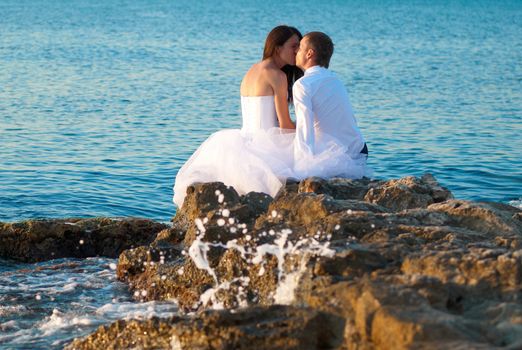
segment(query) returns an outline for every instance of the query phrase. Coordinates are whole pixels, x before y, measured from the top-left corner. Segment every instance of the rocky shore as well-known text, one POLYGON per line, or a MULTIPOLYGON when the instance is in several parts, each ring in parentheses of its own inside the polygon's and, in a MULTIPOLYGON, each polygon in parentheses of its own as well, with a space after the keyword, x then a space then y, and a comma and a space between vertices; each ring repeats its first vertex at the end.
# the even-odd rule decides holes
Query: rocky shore
POLYGON ((242 196, 220 183, 197 184, 190 187, 184 204, 169 227, 148 221, 113 221, 106 219, 67 221, 50 221, 0 225, 0 257, 31 261, 79 253, 89 247, 89 253, 112 256, 119 250, 118 278, 127 283, 137 300, 172 300, 177 302, 181 311, 179 316, 167 319, 118 321, 68 345, 68 349, 130 348, 161 349, 509 349, 522 349, 522 210, 505 204, 457 200, 429 174, 421 178, 409 177, 389 181, 309 178, 298 183, 288 183, 274 199, 258 192, 242 196), (68 251, 55 247, 68 246, 68 251))
POLYGON ((0 258, 9 259, 29 263, 61 258, 84 258, 98 256, 116 258, 124 250, 143 245, 150 244, 155 238, 158 232, 169 226, 163 224, 144 219, 120 219, 97 218, 89 219, 70 218, 68 219, 53 219, 31 220, 15 223, 0 223, 0 258))

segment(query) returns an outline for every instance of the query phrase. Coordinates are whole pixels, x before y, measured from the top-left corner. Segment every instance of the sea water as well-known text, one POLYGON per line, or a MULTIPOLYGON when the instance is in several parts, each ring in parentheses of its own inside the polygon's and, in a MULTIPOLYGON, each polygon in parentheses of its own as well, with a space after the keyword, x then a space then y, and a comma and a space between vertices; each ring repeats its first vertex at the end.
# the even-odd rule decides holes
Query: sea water
MULTIPOLYGON (((330 34, 336 46, 330 67, 347 86, 360 127, 370 147, 370 163, 379 179, 431 173, 459 198, 502 202, 522 206, 522 3, 518 1, 302 1, 218 1, 0 0, 0 222, 46 217, 139 216, 167 222, 175 212, 171 199, 175 173, 203 140, 216 130, 241 127, 239 84, 246 69, 260 58, 267 31, 279 24, 294 25, 303 32, 321 30, 330 34)), ((101 324, 143 312, 144 317, 152 313, 175 312, 173 305, 133 304, 124 286, 115 280, 111 265, 117 262, 105 259, 65 260, 29 265, 0 261, 0 348, 59 347, 71 337, 87 334, 101 324)))
POLYGON ((60 348, 75 337, 88 334, 99 326, 121 319, 145 319, 154 316, 165 317, 174 315, 178 310, 176 304, 171 302, 157 302, 135 303, 128 293, 126 285, 116 281, 114 270, 116 259, 89 258, 87 259, 63 259, 34 264, 23 264, 0 260, 0 348, 13 349, 37 349, 60 348))

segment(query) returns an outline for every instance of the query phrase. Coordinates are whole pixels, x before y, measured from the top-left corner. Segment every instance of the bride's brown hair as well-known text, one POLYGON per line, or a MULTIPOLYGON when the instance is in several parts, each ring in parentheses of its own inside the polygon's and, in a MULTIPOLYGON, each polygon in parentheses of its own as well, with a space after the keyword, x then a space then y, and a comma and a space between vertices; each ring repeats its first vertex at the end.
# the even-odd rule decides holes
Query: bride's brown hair
MULTIPOLYGON (((263 54, 263 60, 271 57, 275 55, 278 47, 283 46, 286 41, 290 39, 293 35, 297 35, 300 41, 303 37, 299 30, 294 27, 285 25, 281 25, 272 29, 266 39, 263 54)), ((303 71, 296 66, 286 65, 280 69, 286 74, 288 83, 288 100, 292 102, 292 86, 296 80, 303 76, 303 71)))

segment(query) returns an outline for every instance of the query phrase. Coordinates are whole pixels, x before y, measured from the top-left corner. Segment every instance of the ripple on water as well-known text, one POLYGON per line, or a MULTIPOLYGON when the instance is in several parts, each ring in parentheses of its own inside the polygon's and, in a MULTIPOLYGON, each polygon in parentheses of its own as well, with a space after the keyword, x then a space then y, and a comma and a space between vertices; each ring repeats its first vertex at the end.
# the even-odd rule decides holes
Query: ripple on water
MULTIPOLYGON (((0 100, 9 102, 0 106, 0 128, 2 135, 0 154, 0 182, 10 191, 10 198, 0 197, 0 221, 10 221, 38 217, 133 215, 166 221, 173 215, 172 186, 176 172, 203 140, 216 130, 239 126, 241 122, 238 88, 243 73, 258 57, 266 32, 274 23, 273 2, 264 2, 248 8, 234 0, 219 7, 202 8, 190 2, 154 4, 138 0, 131 8, 109 1, 101 8, 94 3, 70 6, 61 1, 46 4, 30 1, 32 6, 9 4, 3 13, 0 100), (201 23, 222 23, 213 27, 213 35, 201 35, 201 23), (29 193, 30 201, 12 202, 13 198, 29 193), (161 13, 161 17, 141 15, 151 11, 151 6, 161 13), (242 16, 231 16, 239 7, 242 16), (224 53, 221 43, 223 39, 228 43, 224 53), (233 32, 229 28, 249 28, 233 32), (51 210, 49 203, 59 203, 51 210)), ((463 184, 475 178, 487 178, 497 185, 491 189, 487 182, 475 182, 482 187, 454 185, 456 196, 468 199, 504 200, 520 196, 522 142, 520 138, 522 96, 518 68, 522 33, 519 2, 507 1, 497 6, 471 3, 419 4, 385 1, 353 7, 346 3, 317 4, 317 11, 279 19, 306 30, 312 22, 333 35, 336 48, 331 67, 348 87, 360 126, 370 146, 370 158, 378 178, 421 174, 426 170, 463 184), (487 174, 458 171, 464 165, 492 171, 487 174), (325 21, 324 14, 332 12, 346 21, 325 21), (461 15, 473 11, 474 17, 461 15)), ((282 5, 280 13, 293 13, 292 8, 303 4, 299 1, 282 5)))
POLYGON ((8 347, 59 348, 73 338, 85 335, 93 331, 100 325, 110 323, 118 319, 145 319, 154 316, 168 317, 177 313, 177 305, 172 302, 158 302, 138 303, 133 301, 125 285, 115 279, 115 259, 91 258, 83 260, 63 259, 34 264, 22 264, 0 260, 0 286, 2 290, 0 312, 0 346, 8 347))

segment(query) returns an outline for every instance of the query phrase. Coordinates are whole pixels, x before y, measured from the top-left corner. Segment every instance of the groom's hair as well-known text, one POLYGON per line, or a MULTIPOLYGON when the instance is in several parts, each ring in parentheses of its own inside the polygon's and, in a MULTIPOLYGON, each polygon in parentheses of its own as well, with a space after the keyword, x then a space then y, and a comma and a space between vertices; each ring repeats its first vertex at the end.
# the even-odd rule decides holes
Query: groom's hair
POLYGON ((330 60, 334 50, 334 44, 329 36, 322 32, 311 32, 304 35, 308 40, 308 44, 314 49, 315 53, 315 60, 317 64, 328 69, 330 60))

